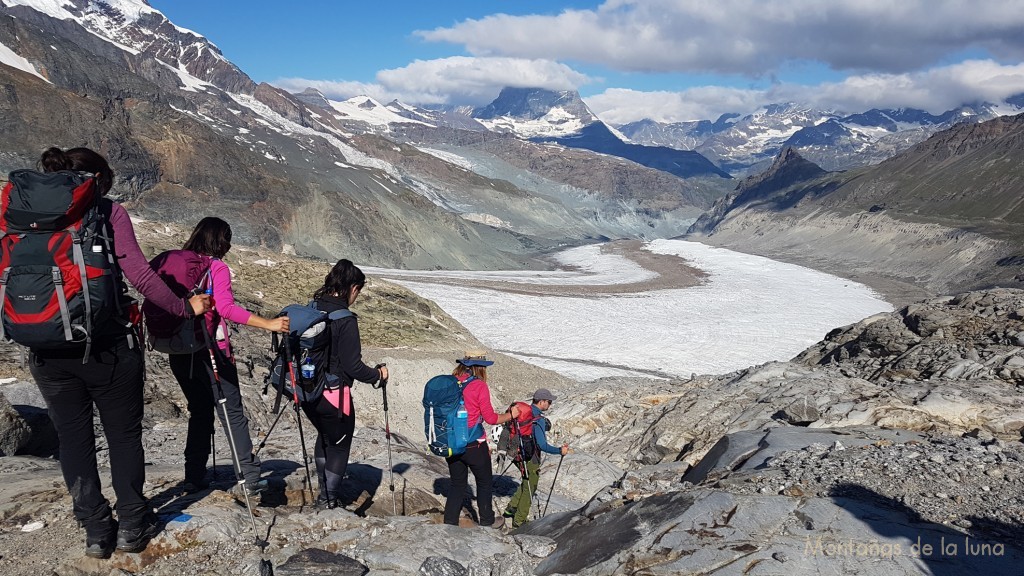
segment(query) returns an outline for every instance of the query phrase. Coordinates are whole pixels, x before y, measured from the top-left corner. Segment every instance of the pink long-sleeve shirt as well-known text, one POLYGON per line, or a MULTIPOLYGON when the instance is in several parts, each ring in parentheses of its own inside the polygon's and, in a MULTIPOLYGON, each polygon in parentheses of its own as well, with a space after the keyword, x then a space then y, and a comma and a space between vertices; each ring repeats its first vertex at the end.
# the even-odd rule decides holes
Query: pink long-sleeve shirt
MULTIPOLYGON (((466 405, 468 419, 467 423, 470 429, 477 425, 481 420, 489 424, 494 425, 498 423, 498 415, 493 408, 489 388, 484 380, 476 378, 463 389, 463 398, 466 405)), ((487 435, 486 431, 477 439, 481 442, 486 441, 487 435)))
POLYGON ((235 302, 231 285, 231 273, 229 268, 222 260, 214 259, 211 263, 209 273, 209 280, 213 288, 212 296, 214 305, 213 310, 207 314, 208 328, 212 334, 217 334, 217 328, 219 324, 224 338, 217 341, 218 347, 230 358, 231 352, 227 326, 224 320, 229 320, 238 324, 247 324, 252 313, 235 302))

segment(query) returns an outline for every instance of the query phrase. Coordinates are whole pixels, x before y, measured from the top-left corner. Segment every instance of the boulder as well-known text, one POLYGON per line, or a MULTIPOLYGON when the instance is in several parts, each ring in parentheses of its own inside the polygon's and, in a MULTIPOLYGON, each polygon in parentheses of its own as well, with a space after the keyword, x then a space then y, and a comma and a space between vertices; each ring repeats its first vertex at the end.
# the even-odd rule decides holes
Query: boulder
POLYGON ((9 456, 17 453, 30 442, 32 434, 31 427, 12 406, 4 395, 0 392, 0 456, 9 456))

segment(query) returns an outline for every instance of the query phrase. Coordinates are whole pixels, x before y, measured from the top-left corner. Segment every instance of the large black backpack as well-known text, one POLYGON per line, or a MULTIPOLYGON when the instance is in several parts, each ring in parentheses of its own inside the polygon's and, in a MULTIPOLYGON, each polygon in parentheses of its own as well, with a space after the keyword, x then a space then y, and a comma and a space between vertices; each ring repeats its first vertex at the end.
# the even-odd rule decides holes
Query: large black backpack
POLYGON ((331 335, 330 323, 355 314, 346 309, 340 309, 329 313, 318 309, 315 300, 306 305, 294 304, 286 306, 278 316, 286 315, 289 319, 289 331, 280 343, 274 333, 272 347, 277 353, 272 363, 267 385, 278 391, 273 412, 279 411, 281 398, 286 397, 301 404, 315 402, 322 396, 325 389, 338 389, 338 377, 330 372, 331 335))
POLYGON ((103 333, 122 333, 131 325, 126 307, 126 290, 113 251, 112 232, 107 224, 110 204, 103 210, 93 174, 72 171, 43 173, 32 170, 17 170, 9 174, 9 181, 0 194, 0 318, 0 336, 34 349, 58 349, 85 345, 85 362, 94 337, 103 333))

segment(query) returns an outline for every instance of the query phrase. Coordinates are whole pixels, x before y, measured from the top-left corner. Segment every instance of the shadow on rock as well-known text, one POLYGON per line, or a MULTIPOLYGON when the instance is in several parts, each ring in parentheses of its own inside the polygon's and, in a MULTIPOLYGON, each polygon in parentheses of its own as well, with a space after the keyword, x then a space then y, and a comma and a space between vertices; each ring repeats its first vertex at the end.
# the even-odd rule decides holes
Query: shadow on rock
POLYGON ((1020 564, 1024 558, 1024 550, 1017 548, 1022 536, 1022 527, 1009 525, 985 518, 973 518, 975 528, 966 533, 946 526, 923 520, 916 510, 896 500, 859 485, 839 484, 831 490, 832 501, 863 522, 878 535, 888 541, 908 542, 898 547, 899 553, 917 559, 922 567, 932 576, 957 576, 965 574, 1007 574, 1020 573, 1020 564))

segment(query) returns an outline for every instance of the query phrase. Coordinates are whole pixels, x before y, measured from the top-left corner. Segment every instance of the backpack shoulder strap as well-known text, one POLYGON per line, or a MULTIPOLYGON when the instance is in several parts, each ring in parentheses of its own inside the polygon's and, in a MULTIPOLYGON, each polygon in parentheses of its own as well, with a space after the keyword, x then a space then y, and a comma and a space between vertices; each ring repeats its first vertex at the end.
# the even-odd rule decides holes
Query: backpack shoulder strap
POLYGON ((333 321, 342 319, 348 317, 353 317, 356 315, 348 309, 339 309, 332 312, 328 313, 327 320, 333 321))

